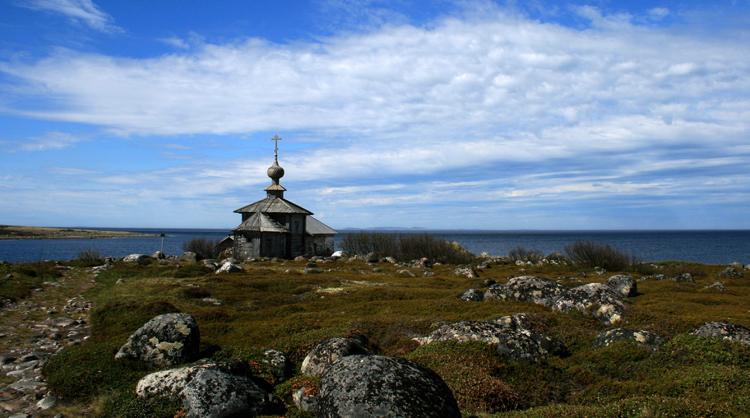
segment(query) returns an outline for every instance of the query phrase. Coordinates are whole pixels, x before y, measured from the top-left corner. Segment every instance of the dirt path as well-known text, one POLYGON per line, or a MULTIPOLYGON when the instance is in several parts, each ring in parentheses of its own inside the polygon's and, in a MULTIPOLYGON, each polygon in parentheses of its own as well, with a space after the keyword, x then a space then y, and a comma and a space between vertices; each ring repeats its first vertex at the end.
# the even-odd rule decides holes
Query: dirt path
POLYGON ((0 366, 2 370, 0 380, 0 417, 29 418, 56 407, 57 400, 49 394, 41 373, 41 369, 48 359, 67 347, 79 344, 90 336, 89 315, 92 303, 84 299, 83 293, 94 285, 95 272, 90 268, 83 269, 58 266, 63 275, 55 281, 44 282, 43 286, 34 290, 30 296, 15 303, 0 300, 0 366))

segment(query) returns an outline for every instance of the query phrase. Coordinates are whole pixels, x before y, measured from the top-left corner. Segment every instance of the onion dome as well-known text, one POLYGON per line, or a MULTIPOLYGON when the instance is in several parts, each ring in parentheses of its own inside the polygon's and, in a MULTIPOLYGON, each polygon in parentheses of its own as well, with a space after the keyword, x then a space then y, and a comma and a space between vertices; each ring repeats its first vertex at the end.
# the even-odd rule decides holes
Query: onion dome
POLYGON ((278 184, 278 180, 283 177, 285 173, 283 168, 282 167, 278 165, 278 161, 276 160, 275 160, 272 166, 268 168, 267 173, 268 176, 273 180, 274 180, 274 184, 278 184))

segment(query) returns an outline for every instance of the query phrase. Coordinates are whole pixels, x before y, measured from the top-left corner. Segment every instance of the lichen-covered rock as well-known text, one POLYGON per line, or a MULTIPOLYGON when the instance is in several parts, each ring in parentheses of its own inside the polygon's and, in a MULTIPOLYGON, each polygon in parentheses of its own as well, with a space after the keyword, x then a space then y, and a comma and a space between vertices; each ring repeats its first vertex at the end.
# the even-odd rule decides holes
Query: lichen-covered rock
POLYGON ((302 411, 318 411, 318 396, 310 392, 309 388, 303 386, 298 389, 292 393, 292 398, 297 408, 302 411))
POLYGON ((470 289, 459 295, 459 299, 466 301, 469 301, 480 302, 484 300, 484 292, 480 291, 476 289, 470 289))
POLYGON ((577 310, 585 315, 592 315, 597 319, 606 325, 610 325, 615 324, 623 320, 627 313, 627 308, 631 303, 620 294, 615 292, 608 286, 601 283, 592 283, 576 287, 567 291, 556 301, 552 307, 553 310, 561 312, 569 312, 577 310))
POLYGON ((723 282, 721 282, 717 281, 710 284, 705 287, 705 289, 709 289, 718 291, 723 292, 727 290, 725 286, 724 287, 723 282))
POLYGON ((428 269, 432 267, 432 264, 429 262, 428 258, 420 258, 422 259, 412 260, 410 266, 410 267, 415 268, 417 268, 428 269))
POLYGON ((232 361, 212 362, 208 362, 191 366, 173 369, 159 371, 148 375, 142 378, 138 383, 136 387, 136 394, 141 397, 162 396, 175 395, 182 391, 192 379, 200 373, 207 370, 216 370, 232 375, 248 377, 252 376, 252 371, 247 363, 239 360, 230 360, 232 361))
POLYGON ((604 284, 610 287, 611 289, 625 297, 630 297, 637 296, 637 282, 632 276, 624 274, 618 274, 620 275, 615 275, 609 278, 604 284))
POLYGON ((521 313, 516 314, 508 315, 490 320, 490 321, 498 324, 504 327, 516 330, 517 329, 529 329, 532 323, 532 319, 529 314, 521 313))
POLYGON ((288 358, 284 352, 274 349, 264 351, 264 358, 262 361, 267 367, 269 371, 275 378, 276 382, 281 383, 285 381, 291 377, 293 373, 291 361, 288 358))
POLYGON ((743 326, 728 322, 708 322, 696 326, 690 333, 690 334, 702 337, 715 337, 745 344, 750 345, 750 329, 743 326))
POLYGON ((193 361, 197 358, 199 352, 200 336, 199 329, 193 317, 185 313, 170 313, 157 316, 149 321, 135 332, 119 350, 116 355, 115 359, 126 358, 134 358, 157 367, 172 366, 193 361))
POLYGON ((534 276, 521 276, 512 278, 505 284, 500 283, 490 286, 486 291, 484 296, 485 300, 514 300, 530 302, 548 307, 551 307, 554 303, 565 291, 565 287, 560 284, 548 279, 534 276))
POLYGON ((720 273, 720 277, 725 278, 743 278, 743 274, 738 271, 733 267, 728 267, 720 273))
POLYGON ((647 276, 642 277, 640 280, 657 280, 659 281, 667 279, 667 276, 663 274, 659 273, 657 274, 655 274, 647 276))
POLYGON ((690 273, 682 273, 672 278, 673 281, 679 283, 695 283, 694 279, 690 273))
POLYGON ((197 260, 197 254, 193 252, 184 252, 178 257, 178 261, 189 262, 196 262, 197 260))
POLYGON ((147 255, 143 254, 132 254, 123 258, 123 262, 130 263, 135 263, 141 265, 145 265, 149 263, 151 259, 151 257, 147 255))
POLYGON ((244 270, 240 265, 234 264, 230 262, 225 262, 220 268, 216 270, 216 274, 224 273, 228 273, 243 272, 244 270))
POLYGON ((592 344, 593 347, 605 347, 618 342, 625 341, 633 341, 640 345, 653 351, 666 342, 667 341, 655 334, 647 331, 636 330, 623 328, 617 328, 601 332, 595 339, 592 344))
POLYGON ((494 322, 463 321, 443 326, 432 332, 428 337, 415 339, 423 345, 439 341, 481 341, 490 344, 497 344, 496 351, 511 360, 528 362, 553 355, 563 356, 567 354, 567 348, 558 340, 549 336, 522 328, 514 328, 494 322))
POLYGON ((417 363, 401 358, 381 356, 367 356, 355 355, 341 358, 330 364, 321 377, 321 387, 318 402, 320 418, 332 418, 355 417, 359 418, 382 417, 424 418, 457 418, 462 417, 456 401, 451 391, 442 379, 431 370, 417 363))
POLYGON ((271 405, 268 398, 268 393, 259 387, 248 377, 232 375, 215 370, 207 370, 201 372, 192 379, 179 394, 184 406, 187 418, 228 418, 264 415, 271 405))
POLYGON ((368 263, 374 263, 379 261, 379 257, 373 252, 371 252, 364 256, 364 261, 368 263))
POLYGON ((479 277, 475 270, 470 266, 458 266, 454 271, 454 275, 460 276, 464 276, 471 279, 472 278, 477 278, 479 277))
POLYGON ((729 266, 733 267, 738 270, 742 270, 748 268, 741 263, 737 262, 734 262, 729 265, 729 266))
POLYGON ((338 358, 353 355, 370 355, 370 351, 354 340, 345 338, 331 338, 323 341, 313 348, 303 361, 301 368, 301 373, 308 376, 314 376, 321 375, 325 368, 332 362, 338 358))

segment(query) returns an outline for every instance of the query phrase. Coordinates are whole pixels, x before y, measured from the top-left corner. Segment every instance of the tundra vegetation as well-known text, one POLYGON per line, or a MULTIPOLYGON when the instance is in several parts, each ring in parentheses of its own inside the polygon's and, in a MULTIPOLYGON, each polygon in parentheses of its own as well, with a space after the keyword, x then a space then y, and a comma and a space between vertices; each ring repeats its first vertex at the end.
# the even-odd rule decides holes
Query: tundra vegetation
MULTIPOLYGON (((154 370, 134 360, 115 360, 115 353, 134 331, 156 315, 173 312, 191 313, 200 327, 202 358, 245 360, 286 404, 285 417, 313 417, 317 414, 297 410, 290 394, 302 386, 314 391, 318 380, 298 372, 305 355, 324 338, 365 334, 370 352, 407 358, 427 366, 441 376, 454 393, 463 415, 483 417, 722 417, 745 416, 750 407, 750 346, 724 340, 687 335, 694 326, 709 321, 727 321, 750 327, 750 280, 718 277, 724 266, 677 261, 620 265, 619 269, 608 268, 607 275, 598 275, 590 260, 517 265, 508 257, 468 260, 475 266, 486 260, 489 267, 478 269, 479 279, 455 275, 456 264, 433 264, 434 276, 414 277, 396 273, 406 267, 387 262, 367 263, 360 258, 319 261, 320 274, 302 274, 309 261, 256 260, 242 264, 244 272, 219 275, 197 263, 137 265, 116 261, 112 267, 94 277, 87 256, 59 264, 74 267, 63 277, 53 262, 0 265, 0 296, 16 301, 44 296, 45 292, 33 292, 47 281, 65 282, 73 296, 80 292, 95 305, 90 314, 91 338, 64 350, 47 362, 43 372, 49 389, 60 401, 57 407, 40 413, 39 417, 51 417, 57 413, 77 417, 170 418, 184 416, 179 400, 167 398, 138 399, 134 389, 139 379, 154 370), (508 276, 525 274, 556 280, 568 287, 604 281, 611 275, 624 272, 639 280, 656 272, 669 278, 687 271, 694 275, 695 284, 649 278, 638 282, 638 291, 621 326, 655 333, 668 341, 654 352, 627 341, 596 349, 591 345, 598 333, 613 327, 579 313, 560 313, 532 303, 494 300, 470 303, 456 297, 470 288, 485 289, 485 279, 506 282, 508 276), (459 321, 484 321, 516 313, 526 313, 533 319, 530 329, 560 339, 567 347, 571 355, 527 363, 508 361, 487 344, 476 342, 438 342, 421 346, 412 338, 425 336, 441 326, 459 321), (291 379, 278 385, 261 360, 266 349, 283 350, 298 369, 291 379), (726 292, 706 287, 714 281, 723 281, 726 292)), ((404 251, 410 237, 388 238, 375 234, 353 238, 349 245, 362 245, 360 252, 386 251, 380 255, 415 254, 404 251)), ((442 252, 451 247, 460 252, 462 264, 468 255, 451 244, 424 235, 413 239, 438 246, 442 252)), ((23 313, 7 311, 1 314, 6 323, 23 313)))

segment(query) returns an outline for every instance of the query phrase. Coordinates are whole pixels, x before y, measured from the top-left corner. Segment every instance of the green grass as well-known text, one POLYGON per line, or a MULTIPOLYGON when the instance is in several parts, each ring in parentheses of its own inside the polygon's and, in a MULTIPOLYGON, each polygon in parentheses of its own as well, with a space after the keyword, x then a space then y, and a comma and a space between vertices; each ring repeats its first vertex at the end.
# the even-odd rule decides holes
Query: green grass
MULTIPOLYGON (((456 296, 469 288, 483 288, 481 281, 452 275, 455 266, 435 266, 436 277, 404 277, 396 274, 397 266, 379 263, 380 274, 361 261, 320 264, 322 268, 334 271, 309 276, 286 271, 303 269, 305 264, 289 261, 282 263, 253 263, 241 274, 217 275, 196 264, 178 268, 158 265, 138 266, 119 263, 96 279, 99 284, 85 294, 96 303, 91 316, 92 336, 88 341, 53 358, 44 368, 50 390, 68 403, 98 404, 93 416, 172 418, 178 405, 168 399, 145 401, 136 399, 132 393, 139 378, 152 371, 134 361, 114 361, 114 353, 137 328, 156 315, 169 312, 191 313, 200 325, 202 355, 216 359, 241 359, 250 363, 270 386, 275 383, 261 361, 264 349, 282 349, 298 367, 310 349, 323 339, 362 332, 369 340, 369 350, 379 354, 402 356, 426 365, 441 375, 454 393, 464 414, 504 417, 590 416, 617 417, 681 416, 742 416, 750 398, 750 347, 736 343, 684 335, 697 324, 708 321, 727 321, 750 326, 750 284, 740 279, 724 279, 727 292, 719 293, 702 289, 716 279, 723 266, 670 263, 663 268, 700 268, 704 275, 696 277, 697 284, 677 284, 670 280, 638 282, 639 295, 630 299, 634 303, 624 326, 654 332, 670 341, 654 353, 627 342, 595 350, 590 344, 605 327, 590 317, 576 313, 560 314, 530 303, 492 301, 477 303, 458 300, 456 296), (487 320, 514 313, 534 314, 531 329, 562 339, 572 354, 566 358, 552 358, 532 364, 508 362, 489 346, 478 343, 438 343, 421 347, 411 338, 426 335, 442 325, 462 320, 487 320), (202 301, 205 296, 223 301, 219 307, 202 301)), ((295 388, 316 384, 297 374, 290 382, 275 386, 276 394, 288 404, 287 417, 315 416, 294 410, 290 395, 295 388)), ((527 273, 548 278, 582 275, 576 267, 550 266, 526 267, 527 273)), ((484 278, 491 277, 501 281, 510 274, 518 274, 518 266, 497 264, 479 273, 484 278)), ((616 271, 605 276, 587 275, 583 282, 602 282, 616 271)), ((38 281, 31 273, 24 276, 31 287, 38 281)))

